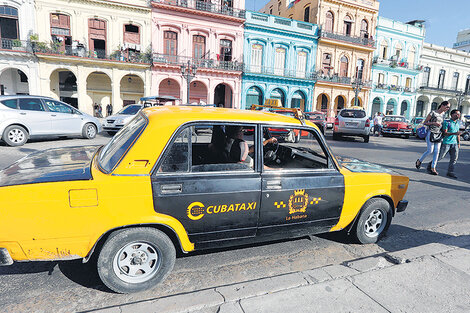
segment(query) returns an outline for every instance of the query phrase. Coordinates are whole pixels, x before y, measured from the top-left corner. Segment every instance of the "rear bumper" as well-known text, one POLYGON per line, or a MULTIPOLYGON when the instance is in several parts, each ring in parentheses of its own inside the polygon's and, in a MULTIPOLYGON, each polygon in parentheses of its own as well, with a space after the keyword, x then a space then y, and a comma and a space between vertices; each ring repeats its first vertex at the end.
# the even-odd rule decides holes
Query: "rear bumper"
POLYGON ((0 248, 0 266, 11 265, 13 264, 13 260, 10 255, 7 249, 5 248, 0 248))
POLYGON ((401 200, 403 201, 399 201, 397 205, 396 212, 401 212, 405 211, 408 205, 408 201, 406 200, 401 200))
POLYGON ((360 128, 354 129, 356 128, 350 128, 334 126, 334 133, 340 134, 342 135, 361 136, 366 136, 370 134, 370 129, 368 128, 360 128))

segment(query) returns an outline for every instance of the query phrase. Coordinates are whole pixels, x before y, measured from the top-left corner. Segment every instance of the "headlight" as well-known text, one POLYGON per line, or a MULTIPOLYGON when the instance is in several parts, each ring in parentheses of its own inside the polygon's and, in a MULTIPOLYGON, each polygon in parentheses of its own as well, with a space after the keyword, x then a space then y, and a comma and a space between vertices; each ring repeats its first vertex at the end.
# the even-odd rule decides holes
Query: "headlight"
POLYGON ((125 123, 125 119, 118 119, 116 122, 116 124, 124 124, 125 123))

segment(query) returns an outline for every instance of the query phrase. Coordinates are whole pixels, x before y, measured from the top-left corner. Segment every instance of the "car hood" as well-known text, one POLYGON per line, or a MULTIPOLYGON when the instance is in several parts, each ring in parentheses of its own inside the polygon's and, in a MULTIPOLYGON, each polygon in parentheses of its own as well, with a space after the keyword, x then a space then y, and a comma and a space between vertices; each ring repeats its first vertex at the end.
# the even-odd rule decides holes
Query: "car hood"
POLYGON ((397 128, 405 128, 409 125, 407 123, 401 122, 383 122, 384 126, 392 127, 397 128))
POLYGON ((380 165, 360 160, 352 158, 340 157, 336 157, 340 164, 347 169, 352 172, 375 173, 390 173, 399 174, 394 171, 380 165))
POLYGON ((67 181, 80 180, 88 180, 92 179, 91 171, 90 167, 92 158, 100 146, 87 146, 83 147, 68 147, 51 149, 34 153, 23 158, 6 168, 0 171, 0 187, 7 186, 38 183, 67 181))

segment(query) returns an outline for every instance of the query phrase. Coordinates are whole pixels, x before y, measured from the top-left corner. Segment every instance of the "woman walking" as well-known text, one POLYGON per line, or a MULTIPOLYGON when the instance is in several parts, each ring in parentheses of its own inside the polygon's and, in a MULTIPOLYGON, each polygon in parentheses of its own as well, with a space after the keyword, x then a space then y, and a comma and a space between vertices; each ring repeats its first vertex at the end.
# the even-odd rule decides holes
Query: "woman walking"
POLYGON ((433 155, 433 159, 431 165, 430 174, 434 175, 438 175, 436 168, 441 143, 443 136, 441 128, 442 124, 444 120, 444 114, 450 109, 450 105, 448 101, 443 101, 439 106, 437 110, 429 113, 425 120, 423 124, 428 127, 428 131, 426 136, 427 150, 423 154, 416 162, 416 168, 420 170, 422 163, 427 156, 431 154, 433 155))

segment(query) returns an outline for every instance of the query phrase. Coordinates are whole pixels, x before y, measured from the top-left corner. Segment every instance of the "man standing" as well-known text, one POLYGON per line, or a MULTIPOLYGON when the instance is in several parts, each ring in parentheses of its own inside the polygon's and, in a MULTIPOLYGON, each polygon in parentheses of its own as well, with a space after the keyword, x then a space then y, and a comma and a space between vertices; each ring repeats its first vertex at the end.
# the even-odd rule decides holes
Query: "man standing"
MULTIPOLYGON (((444 138, 441 145, 439 154, 438 161, 442 160, 449 152, 450 158, 448 169, 447 176, 453 178, 457 178, 454 172, 454 167, 457 161, 460 147, 460 143, 459 120, 461 114, 459 110, 455 109, 450 112, 451 117, 451 121, 444 121, 442 128, 444 138)), ((428 169, 431 167, 430 164, 428 165, 428 169)))
POLYGON ((111 104, 110 103, 106 106, 107 116, 113 115, 112 114, 113 108, 111 104))
POLYGON ((378 112, 375 117, 373 121, 374 125, 374 136, 376 132, 378 137, 379 136, 380 136, 382 128, 382 119, 383 121, 382 113, 380 112, 378 112))

